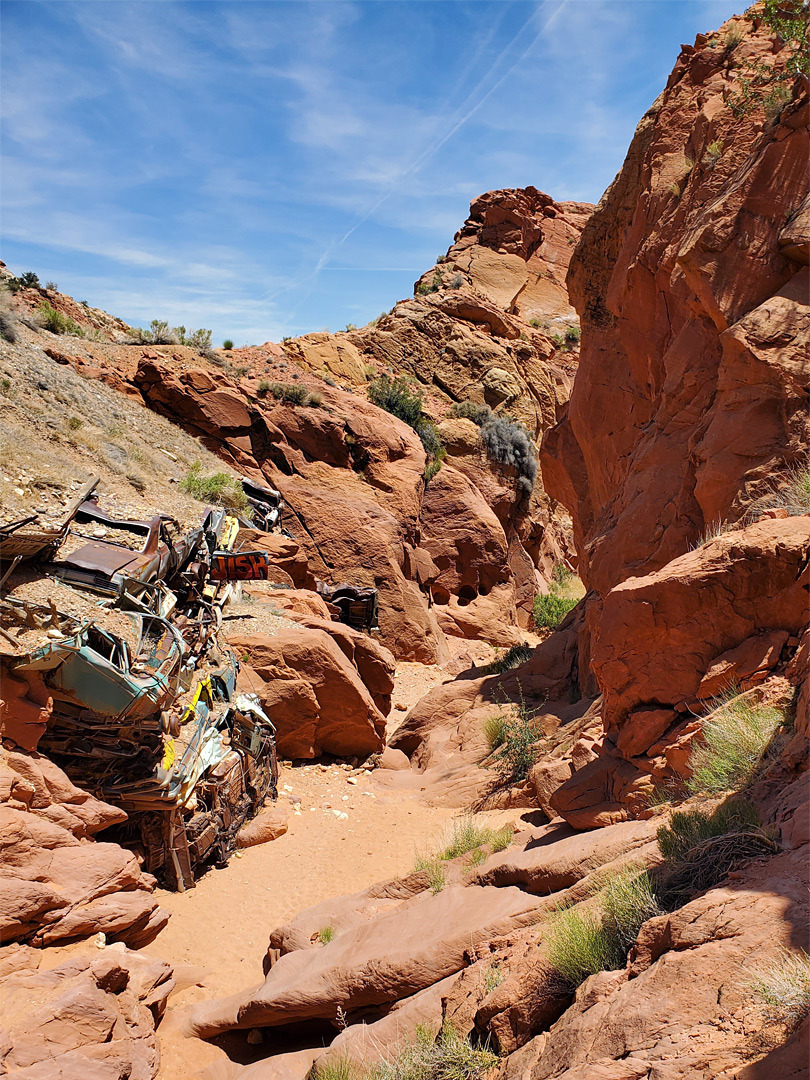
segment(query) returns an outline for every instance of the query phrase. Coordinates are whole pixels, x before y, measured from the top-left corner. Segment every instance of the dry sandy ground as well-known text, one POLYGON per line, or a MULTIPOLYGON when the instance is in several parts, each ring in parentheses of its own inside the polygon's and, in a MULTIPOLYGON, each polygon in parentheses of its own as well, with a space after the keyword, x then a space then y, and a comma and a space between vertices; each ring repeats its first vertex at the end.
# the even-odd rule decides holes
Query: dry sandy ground
MULTIPOLYGON (((161 892, 161 904, 173 913, 169 925, 144 952, 179 966, 188 965, 205 970, 197 975, 201 983, 173 994, 159 1032, 162 1052, 161 1080, 197 1080, 209 1064, 227 1059, 224 1051, 215 1045, 181 1037, 176 1023, 190 1003, 226 995, 263 983, 262 962, 271 929, 289 920, 296 913, 329 897, 355 892, 372 884, 412 870, 417 852, 438 848, 457 810, 420 804, 418 794, 389 793, 376 782, 374 773, 366 773, 350 783, 350 771, 337 762, 329 765, 283 763, 279 780, 280 805, 290 808, 289 832, 274 842, 244 850, 223 869, 207 871, 194 890, 183 894, 161 892)), ((394 700, 409 707, 433 686, 449 677, 443 671, 415 664, 399 664, 394 700)), ((484 815, 497 823, 518 818, 517 810, 484 815)), ((390 725, 395 726, 407 713, 394 709, 390 725)))

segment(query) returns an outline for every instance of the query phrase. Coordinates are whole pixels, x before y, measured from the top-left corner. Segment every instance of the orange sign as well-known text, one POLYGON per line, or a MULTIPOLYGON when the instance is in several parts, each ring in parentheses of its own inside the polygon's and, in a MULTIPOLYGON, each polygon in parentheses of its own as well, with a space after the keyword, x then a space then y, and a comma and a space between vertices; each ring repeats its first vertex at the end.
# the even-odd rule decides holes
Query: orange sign
POLYGON ((251 580, 266 580, 269 563, 269 555, 265 552, 241 552, 237 553, 221 552, 215 552, 212 556, 209 576, 212 581, 251 580))

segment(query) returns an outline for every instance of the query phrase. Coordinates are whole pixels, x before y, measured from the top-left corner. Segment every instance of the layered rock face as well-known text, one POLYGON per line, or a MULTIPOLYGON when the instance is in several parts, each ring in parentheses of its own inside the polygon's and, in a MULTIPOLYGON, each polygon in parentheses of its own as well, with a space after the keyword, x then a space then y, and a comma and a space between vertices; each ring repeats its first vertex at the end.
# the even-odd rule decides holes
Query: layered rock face
POLYGON ((758 108, 740 117, 730 107, 754 63, 781 69, 785 50, 770 31, 738 18, 712 40, 699 36, 694 47, 684 46, 666 88, 640 122, 623 167, 587 224, 571 262, 567 284, 583 325, 579 371, 566 418, 544 438, 542 464, 546 489, 572 511, 583 580, 602 597, 623 579, 657 570, 697 541, 705 527, 740 518, 781 472, 801 459, 810 433, 807 409, 808 261, 799 235, 808 182, 806 85, 795 84, 791 101, 771 120, 758 108), (743 38, 735 45, 723 45, 729 27, 743 38))
POLYGON ((440 663, 448 658, 445 634, 483 638, 504 647, 519 641, 518 626, 529 626, 532 601, 557 560, 572 555, 568 515, 545 495, 540 476, 528 497, 514 468, 488 457, 475 424, 447 412, 454 401, 470 401, 519 420, 536 439, 564 414, 576 362, 576 334, 563 348, 561 331, 577 322, 561 285, 574 243, 591 207, 585 204, 559 204, 531 188, 521 191, 490 192, 472 204, 470 216, 443 261, 426 274, 427 285, 375 324, 343 334, 313 334, 278 345, 244 350, 245 370, 216 367, 178 346, 123 347, 71 342, 71 354, 57 357, 129 394, 139 394, 150 407, 180 423, 239 471, 279 488, 291 511, 296 544, 271 552, 301 588, 312 587, 313 577, 378 588, 382 640, 400 658, 440 663), (426 457, 414 430, 364 399, 368 377, 385 371, 413 375, 426 393, 424 410, 436 424, 447 451, 446 464, 428 485, 424 479, 426 457), (268 389, 271 380, 320 394, 318 408, 277 400, 268 389))
POLYGON ((637 129, 624 166, 588 222, 571 263, 568 283, 583 326, 580 365, 567 416, 545 436, 541 455, 546 489, 571 509, 581 574, 590 590, 580 643, 580 679, 604 692, 602 756, 565 783, 550 805, 582 828, 615 820, 642 807, 648 778, 687 775, 689 751, 715 696, 733 683, 750 688, 775 670, 799 685, 794 655, 808 619, 807 555, 810 544, 806 512, 779 494, 805 465, 810 435, 808 404, 810 317, 806 240, 808 94, 806 80, 775 82, 789 100, 772 109, 740 107, 742 83, 755 69, 782 72, 787 48, 762 24, 736 18, 711 38, 699 36, 694 47, 684 47, 668 83, 637 129))

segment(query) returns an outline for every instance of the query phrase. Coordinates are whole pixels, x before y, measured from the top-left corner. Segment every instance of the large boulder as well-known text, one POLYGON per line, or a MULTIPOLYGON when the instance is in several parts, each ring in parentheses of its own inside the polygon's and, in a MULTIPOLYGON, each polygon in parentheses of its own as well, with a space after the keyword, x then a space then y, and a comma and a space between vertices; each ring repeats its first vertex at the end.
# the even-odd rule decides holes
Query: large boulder
MULTIPOLYGON (((759 634, 777 634, 781 643, 804 629, 808 619, 808 551, 810 547, 810 516, 768 520, 723 534, 647 576, 631 578, 612 590, 605 599, 598 626, 593 626, 593 663, 604 694, 603 714, 607 730, 621 731, 625 725, 644 726, 650 743, 624 744, 620 733, 619 750, 647 750, 661 735, 641 707, 670 708, 712 694, 703 679, 727 653, 759 634)), ((664 729, 668 728, 666 711, 662 716, 664 729)), ((672 711, 668 719, 673 725, 677 718, 672 711)))
POLYGON ((280 628, 274 636, 232 635, 229 640, 231 646, 246 664, 240 674, 240 685, 257 692, 263 707, 276 727, 276 743, 279 755, 290 758, 312 758, 325 752, 339 756, 367 756, 382 749, 385 720, 357 668, 346 656, 332 636, 324 630, 291 624, 280 628))
POLYGON ((763 1017, 749 986, 766 967, 783 963, 785 952, 805 948, 808 913, 807 847, 754 864, 735 874, 733 881, 707 892, 676 912, 651 919, 643 925, 626 969, 593 975, 578 989, 574 1003, 551 1029, 528 1044, 525 1052, 508 1061, 503 1074, 510 1080, 588 1080, 599 1077, 621 1080, 654 1076, 675 1080, 690 1080, 694 1077, 796 1077, 803 1075, 796 1063, 807 1063, 807 1042, 786 1040, 784 1027, 778 1032, 784 1071, 777 1067, 764 1038, 757 1046, 750 1034, 763 1029, 763 1017), (752 1057, 764 1059, 758 1065, 748 1064, 752 1057))
POLYGON ((341 934, 324 948, 295 950, 282 956, 271 968, 262 987, 229 998, 192 1007, 188 1017, 189 1032, 208 1038, 231 1029, 282 1025, 305 1019, 334 1019, 338 1010, 367 1010, 408 997, 459 971, 464 965, 465 950, 477 943, 533 921, 538 900, 515 888, 453 887, 433 895, 421 894, 371 922, 341 934))

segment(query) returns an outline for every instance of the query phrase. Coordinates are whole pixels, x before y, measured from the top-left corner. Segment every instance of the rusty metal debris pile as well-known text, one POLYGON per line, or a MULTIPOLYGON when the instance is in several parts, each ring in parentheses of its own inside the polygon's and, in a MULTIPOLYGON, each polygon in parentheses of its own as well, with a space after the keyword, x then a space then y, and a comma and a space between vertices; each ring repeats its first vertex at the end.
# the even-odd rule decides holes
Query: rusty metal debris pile
MULTIPOLYGON (((86 487, 58 528, 38 529, 35 516, 0 527, 0 584, 6 582, 22 561, 37 560, 41 572, 96 596, 97 617, 78 618, 60 611, 51 599, 46 605, 8 596, 0 599, 0 664, 5 702, 2 734, 25 748, 41 750, 63 767, 73 780, 129 814, 117 837, 142 852, 145 868, 178 890, 193 887, 195 873, 207 862, 223 863, 234 849, 237 829, 276 794, 277 767, 273 724, 255 696, 237 692, 238 660, 219 638, 223 607, 240 593, 241 581, 272 576, 267 553, 239 551, 239 520, 223 510, 209 509, 199 527, 184 532, 170 515, 160 514, 147 521, 117 519, 102 511, 94 495, 97 480, 86 487), (117 633, 104 624, 112 609, 132 623, 131 633, 117 633)), ((283 504, 279 495, 254 484, 249 496, 263 525, 280 529, 283 504)))

